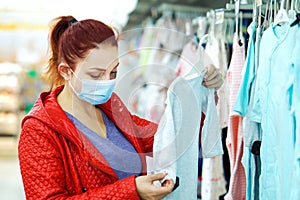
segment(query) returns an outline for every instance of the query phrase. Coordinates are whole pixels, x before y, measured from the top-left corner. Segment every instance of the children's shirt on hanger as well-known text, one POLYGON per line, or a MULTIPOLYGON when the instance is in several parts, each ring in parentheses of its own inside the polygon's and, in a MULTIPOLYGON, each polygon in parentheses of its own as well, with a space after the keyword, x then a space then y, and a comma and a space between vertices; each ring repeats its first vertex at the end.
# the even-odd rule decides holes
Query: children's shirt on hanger
POLYGON ((240 40, 236 32, 234 35, 233 47, 233 51, 230 65, 227 74, 227 78, 229 89, 229 113, 228 132, 226 140, 230 162, 231 170, 231 174, 228 193, 225 195, 224 199, 228 200, 235 199, 244 199, 246 195, 246 179, 244 169, 241 162, 243 153, 243 130, 242 117, 237 114, 239 113, 234 112, 233 108, 238 92, 242 79, 242 71, 244 66, 245 54, 244 44, 240 45, 240 40))
POLYGON ((264 33, 261 40, 260 49, 258 73, 258 77, 255 91, 254 108, 256 115, 252 116, 254 120, 260 119, 262 130, 262 142, 260 152, 261 159, 260 192, 260 199, 290 199, 291 191, 290 183, 293 178, 292 173, 293 169, 291 164, 294 158, 295 139, 294 134, 293 118, 288 108, 291 107, 290 102, 285 94, 290 92, 288 89, 288 82, 293 64, 292 59, 293 53, 300 54, 300 52, 294 52, 295 46, 298 43, 297 38, 298 27, 290 27, 290 24, 279 26, 272 24, 264 33))
POLYGON ((258 53, 257 44, 260 40, 256 40, 256 23, 254 20, 248 27, 247 29, 249 36, 247 55, 243 71, 243 79, 241 84, 239 90, 234 107, 234 111, 238 112, 243 118, 244 148, 243 154, 242 161, 245 171, 246 179, 246 200, 253 200, 259 198, 259 193, 258 188, 259 184, 260 162, 255 161, 259 158, 259 155, 255 155, 251 152, 252 146, 255 141, 261 141, 260 124, 255 122, 251 121, 249 116, 252 110, 254 93, 255 90, 256 78, 255 76, 257 67, 256 66, 256 54, 258 53))
POLYGON ((228 65, 226 48, 225 47, 225 43, 224 39, 220 38, 216 38, 206 44, 205 49, 205 51, 209 57, 210 57, 213 62, 213 63, 220 71, 224 77, 224 82, 221 87, 217 90, 217 95, 218 93, 219 100, 217 104, 218 116, 219 116, 220 128, 224 128, 228 126, 229 106, 228 99, 229 91, 227 81, 227 75, 226 77, 228 65))
POLYGON ((202 112, 206 115, 201 137, 202 153, 202 157, 212 157, 223 153, 220 131, 218 128, 217 114, 214 97, 214 90, 206 88, 202 84, 203 78, 206 72, 206 68, 202 68, 196 70, 184 79, 181 77, 176 78, 169 88, 167 93, 166 106, 165 112, 159 124, 158 130, 155 135, 153 147, 153 169, 148 169, 148 173, 168 172, 168 178, 172 178, 175 183, 176 177, 179 177, 179 187, 164 199, 196 199, 197 195, 198 164, 199 148, 199 138, 200 124, 202 112))
POLYGON ((255 76, 255 39, 256 23, 254 20, 249 26, 247 29, 248 30, 249 38, 247 53, 247 57, 244 66, 243 70, 242 79, 237 96, 235 102, 234 107, 234 111, 238 113, 239 115, 244 117, 246 115, 249 104, 250 98, 250 92, 251 86, 255 76))
MULTIPOLYGON (((292 109, 295 125, 295 156, 293 166, 294 166, 293 173, 292 186, 292 190, 291 199, 300 199, 300 191, 299 187, 300 183, 300 103, 299 105, 300 99, 300 58, 299 54, 295 53, 293 55, 293 59, 294 67, 292 75, 292 84, 290 88, 290 89, 294 90, 292 92, 292 109)), ((300 43, 298 42, 294 52, 300 52, 300 43)), ((300 36, 300 32, 298 29, 298 34, 297 34, 298 39, 300 36)))
MULTIPOLYGON (((211 158, 204 158, 202 164, 202 172, 201 191, 201 195, 202 199, 211 200, 217 199, 221 196, 226 193, 226 183, 224 175, 223 162, 223 156, 219 155, 211 158)), ((227 60, 227 53, 225 49, 225 44, 221 38, 210 38, 206 44, 205 49, 206 54, 210 57, 214 65, 224 76, 227 72, 228 65, 227 60)), ((225 127, 227 127, 228 119, 228 91, 226 79, 226 75, 223 85, 217 90, 218 99, 217 106, 217 110, 219 122, 219 128, 220 130, 225 127)))

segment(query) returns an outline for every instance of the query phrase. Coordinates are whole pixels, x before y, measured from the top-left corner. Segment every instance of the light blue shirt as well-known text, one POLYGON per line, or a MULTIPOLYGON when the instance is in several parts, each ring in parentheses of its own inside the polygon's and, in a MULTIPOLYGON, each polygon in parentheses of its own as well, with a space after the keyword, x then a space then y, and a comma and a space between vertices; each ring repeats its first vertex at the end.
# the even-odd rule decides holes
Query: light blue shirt
MULTIPOLYGON (((295 136, 296 140, 295 145, 295 153, 294 166, 292 184, 293 182, 292 188, 292 192, 291 199, 300 199, 300 102, 300 58, 299 54, 295 53, 292 55, 294 55, 292 60, 294 64, 293 67, 294 67, 294 71, 291 77, 291 88, 289 88, 293 90, 291 97, 288 92, 288 94, 292 101, 292 105, 291 110, 295 119, 295 123, 296 127, 295 132, 295 136)), ((294 52, 300 52, 300 42, 298 42, 296 48, 294 52)), ((298 34, 297 38, 299 38, 300 36, 300 32, 298 32, 298 34)))
POLYGON ((223 154, 221 136, 215 102, 213 89, 208 89, 202 85, 203 78, 205 70, 199 76, 186 80, 180 77, 176 78, 168 89, 165 112, 159 124, 158 130, 155 135, 153 148, 154 168, 153 174, 164 171, 168 172, 169 178, 179 177, 179 187, 164 199, 187 199, 192 200, 197 198, 198 159, 199 155, 199 133, 202 110, 206 116, 202 130, 201 142, 202 148, 202 153, 203 157, 211 157, 223 154))
POLYGON ((245 62, 243 72, 243 78, 241 83, 239 89, 234 106, 234 111, 238 113, 239 113, 239 115, 244 117, 247 113, 249 103, 250 99, 250 93, 251 85, 254 79, 255 75, 255 37, 256 23, 254 20, 249 26, 247 30, 249 34, 249 41, 248 45, 246 61, 245 62))
POLYGON ((255 160, 254 156, 251 152, 252 144, 257 140, 261 140, 260 126, 257 122, 250 121, 250 114, 252 110, 256 81, 256 72, 257 68, 256 64, 257 54, 259 52, 257 47, 260 40, 259 34, 261 34, 260 29, 256 27, 256 22, 254 21, 248 26, 249 40, 247 54, 247 56, 244 68, 243 80, 242 80, 236 100, 234 107, 234 111, 238 113, 244 117, 243 120, 244 146, 242 161, 245 170, 246 180, 246 199, 249 200, 256 199, 259 195, 258 185, 259 181, 258 176, 260 170, 256 168, 260 168, 255 160))
POLYGON ((290 24, 279 26, 272 24, 264 33, 261 40, 257 83, 255 91, 254 107, 254 111, 251 119, 258 122, 261 122, 262 132, 261 159, 260 194, 260 199, 263 200, 275 199, 273 200, 291 199, 291 181, 294 177, 292 176, 294 156, 295 147, 294 126, 294 121, 290 111, 291 103, 288 99, 286 93, 289 92, 288 88, 288 84, 293 65, 292 61, 293 53, 295 53, 299 56, 300 52, 294 52, 295 47, 299 40, 297 33, 300 29, 296 26, 290 28, 290 24))

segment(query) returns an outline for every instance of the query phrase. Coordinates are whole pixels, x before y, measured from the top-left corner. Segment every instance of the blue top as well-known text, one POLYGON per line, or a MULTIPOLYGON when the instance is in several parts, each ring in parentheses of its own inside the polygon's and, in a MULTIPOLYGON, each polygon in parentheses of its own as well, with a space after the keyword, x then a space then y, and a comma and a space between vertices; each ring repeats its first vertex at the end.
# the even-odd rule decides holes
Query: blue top
POLYGON ((128 177, 132 175, 137 175, 141 173, 142 169, 142 163, 140 158, 137 152, 133 146, 125 137, 115 125, 107 116, 103 111, 102 113, 103 119, 106 126, 107 138, 103 138, 80 122, 79 120, 72 115, 66 112, 66 113, 70 120, 74 123, 78 130, 80 130, 93 144, 101 153, 106 159, 119 178, 122 179, 128 177))
POLYGON ((272 24, 263 34, 260 45, 259 64, 257 74, 257 82, 255 90, 253 114, 250 119, 261 123, 262 131, 262 143, 260 151, 261 161, 261 171, 259 189, 260 195, 260 199, 291 199, 291 180, 294 178, 292 165, 294 157, 295 146, 294 125, 294 120, 289 109, 291 107, 291 103, 288 97, 291 91, 290 83, 289 77, 292 75, 295 62, 294 58, 299 57, 299 50, 294 48, 298 42, 297 34, 299 30, 298 26, 290 27, 290 24, 279 26, 272 24))

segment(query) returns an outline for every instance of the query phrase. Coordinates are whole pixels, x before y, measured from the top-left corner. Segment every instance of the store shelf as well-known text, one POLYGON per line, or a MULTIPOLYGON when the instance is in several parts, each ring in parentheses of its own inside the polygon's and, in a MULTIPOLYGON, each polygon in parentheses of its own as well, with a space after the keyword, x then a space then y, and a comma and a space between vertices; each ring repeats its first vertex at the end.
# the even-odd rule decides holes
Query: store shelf
POLYGON ((20 92, 21 84, 20 77, 21 71, 21 66, 13 63, 0 63, 0 134, 1 138, 6 137, 17 137, 19 133, 20 129, 20 122, 19 118, 20 108, 20 92))
POLYGON ((18 138, 14 137, 11 137, 11 134, 10 136, 2 137, 0 137, 0 157, 16 156, 17 154, 18 138))

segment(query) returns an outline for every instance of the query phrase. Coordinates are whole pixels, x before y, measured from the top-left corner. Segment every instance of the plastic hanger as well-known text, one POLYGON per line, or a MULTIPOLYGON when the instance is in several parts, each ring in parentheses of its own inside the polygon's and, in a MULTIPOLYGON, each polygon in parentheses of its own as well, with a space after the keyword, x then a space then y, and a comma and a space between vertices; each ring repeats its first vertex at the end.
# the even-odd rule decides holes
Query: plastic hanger
MULTIPOLYGON (((272 6, 272 0, 268 2, 267 1, 266 7, 264 20, 262 24, 263 27, 265 28, 269 27, 270 22, 271 24, 272 18, 273 9, 272 6)), ((261 15, 261 7, 259 10, 260 14, 261 15)), ((261 18, 261 17, 260 15, 260 20, 261 18)))
POLYGON ((253 5, 253 16, 252 21, 257 22, 258 17, 257 12, 256 0, 255 2, 254 0, 253 5))
POLYGON ((225 33, 226 37, 226 41, 232 41, 232 39, 234 36, 234 31, 235 33, 234 27, 235 23, 234 19, 230 19, 232 18, 228 19, 227 19, 226 34, 225 33))
POLYGON ((297 14, 295 10, 295 1, 293 0, 291 1, 290 10, 288 11, 288 15, 290 19, 296 19, 296 14, 297 14))
POLYGON ((299 9, 298 0, 296 0, 294 3, 294 7, 297 13, 295 17, 295 21, 290 25, 291 27, 296 25, 300 23, 300 13, 299 9))
POLYGON ((290 26, 292 27, 300 23, 300 13, 297 13, 296 15, 296 19, 295 20, 290 26))
POLYGON ((236 14, 235 18, 236 26, 235 30, 238 35, 239 31, 239 20, 240 6, 240 0, 236 0, 235 5, 236 3, 235 10, 235 16, 236 14))
POLYGON ((273 5, 272 0, 270 0, 269 5, 269 12, 268 21, 269 23, 273 22, 273 14, 274 10, 273 9, 273 5))
MULTIPOLYGON (((278 6, 277 8, 278 4, 276 0, 275 0, 273 6, 274 6, 273 13, 272 17, 273 15, 272 22, 274 22, 277 11, 278 13, 278 8, 277 10, 278 6)), ((271 0, 271 1, 272 1, 273 0, 271 0)))
POLYGON ((299 0, 296 0, 294 6, 295 9, 297 13, 300 13, 299 7, 300 5, 299 4, 299 0))
POLYGON ((243 35, 243 14, 241 11, 239 14, 240 21, 239 28, 240 26, 239 31, 239 33, 240 45, 244 44, 245 40, 244 36, 243 35))
POLYGON ((205 43, 205 41, 210 44, 214 42, 217 42, 217 40, 215 36, 215 12, 213 10, 208 13, 207 12, 207 16, 210 20, 210 28, 211 26, 209 33, 206 34, 201 37, 199 44, 199 46, 205 43))
POLYGON ((289 17, 287 12, 284 8, 284 6, 285 0, 282 0, 281 5, 280 3, 280 8, 276 16, 275 17, 274 21, 274 25, 281 25, 285 23, 289 23, 290 18, 289 17))

